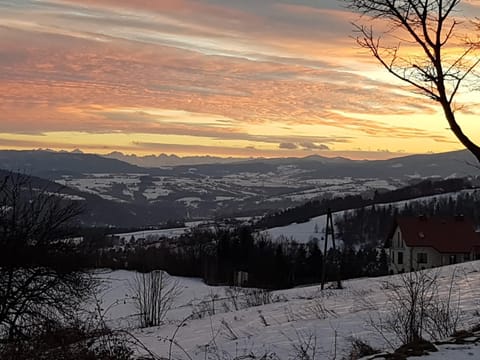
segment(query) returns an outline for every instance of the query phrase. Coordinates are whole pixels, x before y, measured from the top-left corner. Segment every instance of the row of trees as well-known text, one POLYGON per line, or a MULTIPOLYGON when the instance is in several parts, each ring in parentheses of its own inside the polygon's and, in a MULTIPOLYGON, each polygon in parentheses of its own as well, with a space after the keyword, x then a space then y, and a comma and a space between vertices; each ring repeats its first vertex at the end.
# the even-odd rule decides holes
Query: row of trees
MULTIPOLYGON (((162 269, 173 275, 203 278, 208 283, 213 284, 234 285, 234 274, 240 271, 248 273, 248 286, 273 289, 290 287, 295 285, 320 282, 322 277, 322 265, 325 257, 319 247, 317 238, 304 245, 291 240, 274 241, 267 235, 255 233, 251 227, 243 226, 226 228, 208 229, 196 229, 182 236, 173 243, 168 239, 162 239, 150 246, 141 246, 101 249, 94 256, 90 256, 91 266, 136 270, 143 272, 162 269)), ((335 259, 339 259, 341 278, 349 278, 361 276, 374 276, 386 274, 386 255, 373 247, 361 247, 357 251, 353 247, 339 250, 335 253, 329 249, 326 257, 327 267, 326 271, 327 279, 332 280, 336 278, 336 271, 333 264, 335 259)))
POLYGON ((424 180, 412 185, 395 190, 382 192, 376 191, 372 198, 366 198, 360 195, 351 195, 329 199, 313 200, 297 207, 285 209, 266 216, 258 221, 256 225, 259 228, 269 228, 288 225, 294 222, 300 223, 308 221, 310 218, 326 214, 326 209, 330 209, 335 212, 349 209, 358 208, 380 203, 387 203, 444 193, 453 192, 473 187, 471 181, 465 178, 461 179, 433 180, 424 180))
POLYGON ((353 246, 359 244, 368 244, 372 246, 383 244, 393 223, 395 216, 417 216, 421 215, 434 216, 449 216, 461 214, 473 220, 476 225, 480 225, 480 191, 476 190, 471 192, 463 192, 448 196, 440 196, 422 200, 407 202, 403 206, 383 205, 374 205, 353 210, 348 212, 344 212, 342 216, 336 218, 336 226, 343 241, 349 246, 353 246))

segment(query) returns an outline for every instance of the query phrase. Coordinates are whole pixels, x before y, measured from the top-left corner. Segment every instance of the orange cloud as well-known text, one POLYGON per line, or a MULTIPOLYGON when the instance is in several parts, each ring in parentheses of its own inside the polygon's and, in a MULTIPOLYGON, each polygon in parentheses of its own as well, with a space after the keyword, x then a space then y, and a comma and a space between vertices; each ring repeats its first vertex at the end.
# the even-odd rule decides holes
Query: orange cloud
MULTIPOLYGON (((243 2, 228 0, 216 3, 189 0, 153 1, 102 0, 37 1, 35 8, 10 0, 10 7, 0 7, 0 90, 0 134, 46 135, 35 140, 35 144, 62 143, 54 134, 61 132, 78 133, 80 146, 89 135, 109 133, 168 136, 188 136, 206 141, 242 141, 254 147, 267 145, 294 144, 301 152, 305 148, 315 151, 330 149, 377 137, 414 138, 447 143, 450 139, 441 132, 414 126, 400 126, 388 119, 392 116, 436 115, 431 104, 400 91, 404 88, 370 74, 370 58, 358 57, 350 38, 349 13, 329 1, 300 6, 273 1, 243 2), (161 115, 173 111, 185 113, 169 119, 161 115), (206 122, 193 121, 194 114, 210 117, 206 122)), ((153 143, 140 138, 137 143, 153 143)), ((202 145, 201 151, 212 150, 202 145)), ((18 146, 27 145, 18 140, 18 146)))

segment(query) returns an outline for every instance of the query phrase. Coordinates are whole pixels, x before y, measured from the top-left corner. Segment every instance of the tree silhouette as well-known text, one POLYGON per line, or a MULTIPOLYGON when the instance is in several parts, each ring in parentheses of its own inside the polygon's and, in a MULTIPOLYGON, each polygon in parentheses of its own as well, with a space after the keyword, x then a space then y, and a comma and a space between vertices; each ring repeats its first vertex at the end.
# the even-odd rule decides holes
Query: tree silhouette
POLYGON ((479 28, 479 24, 459 18, 461 0, 345 0, 349 8, 361 14, 367 23, 354 23, 357 35, 356 41, 363 48, 368 49, 388 72, 413 87, 414 91, 422 94, 439 103, 451 130, 460 142, 480 161, 480 147, 467 136, 457 121, 455 114, 456 107, 455 98, 461 88, 473 83, 474 71, 479 62, 480 40, 468 36, 479 28), (371 25, 373 20, 383 29, 378 31, 371 25))
POLYGON ((15 338, 33 333, 47 322, 54 322, 65 316, 69 316, 89 293, 93 285, 90 276, 81 270, 74 249, 75 245, 69 240, 69 224, 82 210, 77 203, 64 199, 51 189, 34 187, 30 177, 19 174, 10 173, 0 178, 0 338, 15 338))

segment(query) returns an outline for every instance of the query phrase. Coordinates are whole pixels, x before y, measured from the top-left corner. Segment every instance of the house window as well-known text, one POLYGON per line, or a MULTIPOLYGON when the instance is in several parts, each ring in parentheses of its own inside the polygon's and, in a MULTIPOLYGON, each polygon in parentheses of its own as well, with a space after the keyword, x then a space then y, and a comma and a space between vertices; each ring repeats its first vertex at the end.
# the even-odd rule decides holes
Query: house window
POLYGON ((470 261, 470 254, 469 253, 465 253, 464 256, 464 261, 470 261))
POLYGON ((420 264, 424 264, 428 262, 427 253, 418 253, 417 256, 417 263, 420 264))
POLYGON ((400 264, 398 265, 403 264, 403 252, 398 252, 397 263, 400 264))
POLYGON ((401 246, 400 232, 397 232, 397 247, 400 248, 401 246))

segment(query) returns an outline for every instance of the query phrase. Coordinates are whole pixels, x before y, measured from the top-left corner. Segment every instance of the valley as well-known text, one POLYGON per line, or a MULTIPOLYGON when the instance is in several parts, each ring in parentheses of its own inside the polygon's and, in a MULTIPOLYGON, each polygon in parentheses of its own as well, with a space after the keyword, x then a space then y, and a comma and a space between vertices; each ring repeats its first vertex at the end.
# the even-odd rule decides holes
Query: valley
MULTIPOLYGON (((142 167, 122 161, 89 154, 51 152, 47 151, 0 151, 0 168, 7 170, 16 170, 54 182, 65 189, 63 191, 84 199, 89 209, 99 208, 122 209, 109 211, 120 212, 131 209, 120 217, 123 224, 127 223, 131 226, 153 226, 169 220, 203 220, 228 217, 251 216, 260 216, 266 213, 300 205, 307 201, 336 198, 351 195, 360 195, 366 199, 373 198, 375 194, 395 190, 425 179, 439 180, 453 178, 468 178, 475 182, 480 171, 471 165, 471 155, 464 151, 427 155, 418 155, 379 161, 357 161, 341 158, 329 158, 314 156, 304 158, 258 159, 228 163, 179 165, 173 166, 142 167)), ((118 226, 121 224, 99 216, 97 225, 118 226)))

